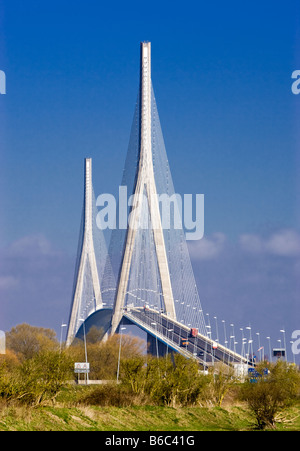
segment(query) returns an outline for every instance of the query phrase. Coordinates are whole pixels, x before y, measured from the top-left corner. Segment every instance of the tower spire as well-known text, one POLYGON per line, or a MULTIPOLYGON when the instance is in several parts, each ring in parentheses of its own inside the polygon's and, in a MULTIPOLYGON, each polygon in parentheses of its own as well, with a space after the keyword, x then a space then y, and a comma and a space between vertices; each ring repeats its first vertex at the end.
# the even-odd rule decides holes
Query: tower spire
POLYGON ((83 223, 83 235, 80 252, 78 269, 75 275, 75 284, 67 335, 67 347, 71 344, 81 324, 81 321, 86 319, 88 312, 85 311, 86 304, 85 294, 85 290, 89 290, 94 302, 93 308, 97 310, 103 307, 101 292, 95 254, 93 235, 93 199, 92 176, 92 158, 85 158, 84 186, 84 200, 83 223))
POLYGON ((159 274, 163 300, 166 313, 172 318, 176 320, 174 301, 165 244, 159 208, 156 185, 154 174, 152 150, 152 139, 151 132, 152 126, 151 107, 151 93, 152 89, 151 76, 151 42, 141 42, 140 67, 140 128, 139 159, 137 167, 136 180, 133 195, 133 208, 130 215, 130 222, 128 226, 123 257, 120 270, 112 320, 112 327, 111 334, 115 333, 121 319, 125 302, 133 253, 137 232, 137 228, 141 221, 143 202, 143 198, 146 197, 148 204, 149 215, 151 223, 151 230, 148 229, 148 233, 153 233, 153 237, 159 274))

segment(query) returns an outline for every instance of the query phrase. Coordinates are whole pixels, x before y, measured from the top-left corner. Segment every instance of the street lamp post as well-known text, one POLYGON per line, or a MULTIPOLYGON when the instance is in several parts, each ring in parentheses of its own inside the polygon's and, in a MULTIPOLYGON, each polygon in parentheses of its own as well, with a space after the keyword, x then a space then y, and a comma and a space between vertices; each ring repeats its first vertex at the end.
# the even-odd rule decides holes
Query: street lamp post
POLYGON ((125 328, 127 327, 120 327, 120 333, 119 350, 118 360, 117 375, 117 384, 119 380, 120 363, 121 353, 122 337, 122 331, 127 329, 125 328))
POLYGON ((225 364, 225 346, 227 349, 227 343, 228 343, 226 335, 226 331, 225 320, 222 320, 224 331, 224 343, 223 358, 225 364))
POLYGON ((226 330, 225 324, 225 320, 222 320, 222 321, 224 328, 224 345, 226 346, 227 345, 226 330))
POLYGON ((241 353, 242 358, 244 354, 244 339, 243 328, 240 328, 240 329, 242 333, 242 342, 241 353))
POLYGON ((266 337, 269 343, 269 347, 270 361, 272 364, 272 359, 271 344, 270 342, 271 340, 269 335, 268 337, 266 337))
POLYGON ((209 337, 211 342, 210 349, 212 360, 212 365, 214 365, 214 357, 213 353, 212 336, 212 331, 210 321, 209 313, 206 313, 206 315, 208 319, 208 325, 205 327, 210 330, 207 333, 209 337))
MULTIPOLYGON (((231 339, 233 339, 233 352, 236 352, 236 348, 235 343, 236 345, 235 338, 234 325, 233 323, 229 325, 232 327, 232 335, 230 337, 230 350, 231 348, 231 339)), ((232 357, 232 362, 234 359, 232 355, 232 357)))
POLYGON ((285 329, 281 329, 280 332, 283 333, 284 348, 285 352, 285 359, 287 362, 287 355, 286 340, 285 333, 285 329))
MULTIPOLYGON (((84 339, 85 355, 85 360, 86 364, 88 363, 87 356, 87 348, 86 337, 85 324, 85 320, 82 318, 80 318, 79 321, 83 322, 83 327, 84 339)), ((85 379, 87 385, 89 378, 88 373, 89 372, 85 373, 85 379)))
MULTIPOLYGON (((293 353, 293 362, 295 366, 295 353, 293 353)), ((292 341, 290 341, 290 343, 292 346, 294 342, 292 341)))
POLYGON ((216 342, 219 343, 219 336, 218 329, 217 316, 214 316, 215 321, 216 325, 216 342))
POLYGON ((67 324, 62 323, 61 326, 60 342, 60 351, 61 353, 62 345, 62 333, 63 327, 67 327, 67 324))
POLYGON ((206 313, 206 315, 208 319, 208 326, 207 327, 211 328, 210 322, 209 313, 206 313))
POLYGON ((252 344, 253 342, 252 337, 251 326, 247 326, 246 329, 249 330, 249 336, 248 345, 248 349, 249 361, 250 359, 250 355, 252 355, 252 361, 252 366, 254 366, 254 361, 253 348, 253 344, 252 344), (251 353, 251 347, 252 349, 252 354, 251 353))
POLYGON ((260 361, 262 360, 261 355, 261 351, 260 347, 261 349, 260 342, 260 333, 258 332, 256 332, 256 334, 258 337, 258 351, 256 352, 259 352, 259 357, 260 355, 259 359, 260 361))

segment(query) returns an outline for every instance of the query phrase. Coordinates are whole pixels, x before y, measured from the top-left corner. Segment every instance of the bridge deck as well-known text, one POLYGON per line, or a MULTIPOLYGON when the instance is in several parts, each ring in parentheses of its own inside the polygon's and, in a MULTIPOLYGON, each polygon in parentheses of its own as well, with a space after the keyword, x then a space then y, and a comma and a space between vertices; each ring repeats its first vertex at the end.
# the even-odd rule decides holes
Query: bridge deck
POLYGON ((205 366, 210 366, 219 360, 228 364, 249 364, 246 358, 220 344, 215 342, 208 337, 198 333, 195 337, 191 336, 191 329, 188 327, 170 318, 166 315, 155 310, 146 308, 127 308, 124 312, 124 317, 140 327, 148 333, 155 337, 169 348, 174 350, 189 358, 195 358, 205 366), (182 340, 185 340, 186 344, 182 346, 182 340))

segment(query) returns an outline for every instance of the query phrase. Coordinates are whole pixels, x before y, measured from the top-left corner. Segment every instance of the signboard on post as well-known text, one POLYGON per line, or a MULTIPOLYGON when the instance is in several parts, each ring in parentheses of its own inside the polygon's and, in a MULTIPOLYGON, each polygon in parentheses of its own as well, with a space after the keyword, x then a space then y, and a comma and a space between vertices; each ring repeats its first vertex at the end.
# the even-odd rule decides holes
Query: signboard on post
POLYGON ((286 352, 285 348, 273 348, 273 357, 274 357, 278 359, 285 357, 286 352))
POLYGON ((90 364, 87 362, 75 362, 74 367, 74 372, 78 374, 86 374, 90 372, 90 364))

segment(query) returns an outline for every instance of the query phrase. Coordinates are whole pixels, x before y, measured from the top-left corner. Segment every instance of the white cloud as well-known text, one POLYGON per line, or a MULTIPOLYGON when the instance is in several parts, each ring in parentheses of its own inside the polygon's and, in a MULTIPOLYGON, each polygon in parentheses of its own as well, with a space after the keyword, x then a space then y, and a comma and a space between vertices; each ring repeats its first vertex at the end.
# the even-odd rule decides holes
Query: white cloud
POLYGON ((51 256, 56 254, 56 252, 53 248, 51 243, 49 241, 44 235, 40 234, 32 235, 23 237, 19 239, 14 242, 9 246, 8 251, 9 255, 18 256, 25 256, 29 255, 36 254, 43 256, 51 256))
POLYGON ((291 229, 285 229, 274 233, 270 236, 265 238, 258 235, 252 234, 244 234, 240 236, 239 242, 242 249, 247 252, 255 254, 261 253, 275 255, 279 256, 288 257, 300 256, 300 234, 295 231, 291 229))
POLYGON ((225 245, 226 239, 225 235, 219 232, 213 234, 209 237, 203 237, 201 240, 188 242, 189 250, 191 258, 195 260, 210 260, 215 258, 220 255, 223 250, 225 245))
POLYGON ((269 252, 277 255, 286 256, 296 256, 300 255, 300 235, 296 232, 292 230, 283 230, 283 231, 273 234, 267 242, 266 247, 269 252))
POLYGON ((256 254, 259 253, 263 252, 264 246, 264 244, 262 238, 256 235, 252 234, 244 234, 240 236, 239 241, 241 248, 245 251, 256 254))

